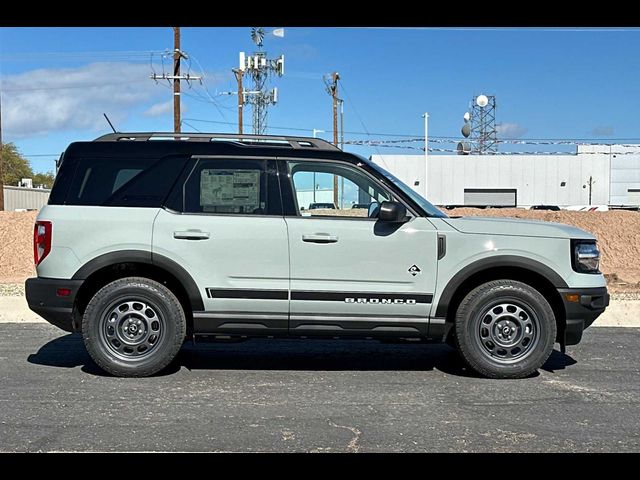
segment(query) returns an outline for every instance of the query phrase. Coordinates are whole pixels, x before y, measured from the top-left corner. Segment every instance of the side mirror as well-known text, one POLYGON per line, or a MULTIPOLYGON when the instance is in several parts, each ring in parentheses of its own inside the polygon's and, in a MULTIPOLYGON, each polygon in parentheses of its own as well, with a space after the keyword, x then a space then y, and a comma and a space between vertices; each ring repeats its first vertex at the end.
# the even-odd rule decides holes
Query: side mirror
POLYGON ((392 223, 401 223, 406 221, 406 207, 400 203, 388 201, 384 201, 380 206, 378 216, 378 218, 380 221, 392 223))

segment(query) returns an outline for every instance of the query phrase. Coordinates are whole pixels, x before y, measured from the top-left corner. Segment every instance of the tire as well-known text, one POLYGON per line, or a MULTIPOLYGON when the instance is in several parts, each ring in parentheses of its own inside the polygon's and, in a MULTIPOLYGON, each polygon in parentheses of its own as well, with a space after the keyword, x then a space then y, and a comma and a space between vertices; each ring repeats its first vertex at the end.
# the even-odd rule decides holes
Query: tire
POLYGON ((480 285, 469 293, 462 301, 457 310, 455 320, 455 336, 456 346, 465 362, 478 373, 489 378, 520 378, 529 376, 545 363, 553 350, 557 329, 555 316, 549 303, 535 288, 521 282, 509 280, 497 280, 480 285))
POLYGON ((143 277, 128 277, 113 281, 99 290, 90 301, 84 313, 82 324, 82 332, 84 343, 88 352, 97 365, 107 372, 116 376, 129 377, 143 377, 152 375, 162 370, 175 358, 185 339, 186 333, 186 318, 181 304, 170 290, 158 282, 143 277))

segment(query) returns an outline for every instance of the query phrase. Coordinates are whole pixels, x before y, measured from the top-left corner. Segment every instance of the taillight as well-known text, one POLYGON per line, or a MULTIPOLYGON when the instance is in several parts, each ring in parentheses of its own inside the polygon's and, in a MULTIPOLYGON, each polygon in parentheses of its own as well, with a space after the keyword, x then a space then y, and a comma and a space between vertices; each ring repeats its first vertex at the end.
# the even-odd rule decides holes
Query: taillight
POLYGON ((37 267, 51 250, 52 224, 50 221, 36 221, 34 229, 34 262, 37 267))

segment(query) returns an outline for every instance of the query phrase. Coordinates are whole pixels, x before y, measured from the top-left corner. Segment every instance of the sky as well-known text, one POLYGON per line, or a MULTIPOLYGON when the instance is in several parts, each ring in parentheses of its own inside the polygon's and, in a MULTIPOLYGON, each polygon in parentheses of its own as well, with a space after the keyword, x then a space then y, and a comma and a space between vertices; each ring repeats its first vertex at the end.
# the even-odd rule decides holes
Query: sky
MULTIPOLYGON (((339 96, 344 99, 345 140, 395 140, 424 137, 424 113, 428 111, 430 148, 455 149, 455 143, 437 143, 443 137, 461 138, 462 118, 475 94, 495 95, 500 139, 563 139, 589 141, 640 143, 640 133, 636 127, 640 101, 640 63, 635 60, 640 49, 640 28, 543 28, 285 28, 284 39, 268 34, 263 45, 271 59, 285 54, 285 75, 271 78, 270 85, 279 89, 278 104, 269 109, 268 133, 313 136, 332 139, 332 104, 322 77, 336 70, 340 75, 339 96)), ((173 48, 172 28, 24 27, 0 29, 0 86, 3 142, 14 142, 37 171, 53 171, 55 158, 73 141, 90 140, 111 131, 102 114, 106 113, 119 131, 172 131, 172 90, 167 82, 154 82, 148 75, 163 72, 162 53, 173 48)), ((224 93, 238 90, 231 69, 238 66, 238 53, 255 51, 249 28, 182 28, 182 49, 191 59, 183 62, 183 72, 203 76, 203 82, 183 83, 183 131, 237 132, 237 97, 224 93)), ((422 142, 414 141, 392 147, 346 145, 345 149, 367 156, 378 153, 421 153, 422 142)), ((568 147, 500 146, 501 150, 536 149, 557 150, 568 147)), ((245 113, 245 132, 250 132, 250 113, 245 113)), ((169 73, 171 60, 164 58, 164 71, 169 73)), ((280 26, 264 27, 268 33, 280 26)))

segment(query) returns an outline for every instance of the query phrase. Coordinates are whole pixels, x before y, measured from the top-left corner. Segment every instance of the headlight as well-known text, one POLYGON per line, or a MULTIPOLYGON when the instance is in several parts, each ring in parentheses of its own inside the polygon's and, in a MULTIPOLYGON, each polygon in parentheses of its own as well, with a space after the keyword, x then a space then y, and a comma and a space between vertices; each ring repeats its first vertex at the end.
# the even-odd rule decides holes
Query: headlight
POLYGON ((600 253, 595 242, 576 241, 572 241, 572 265, 574 270, 579 273, 599 273, 599 267, 600 253))

